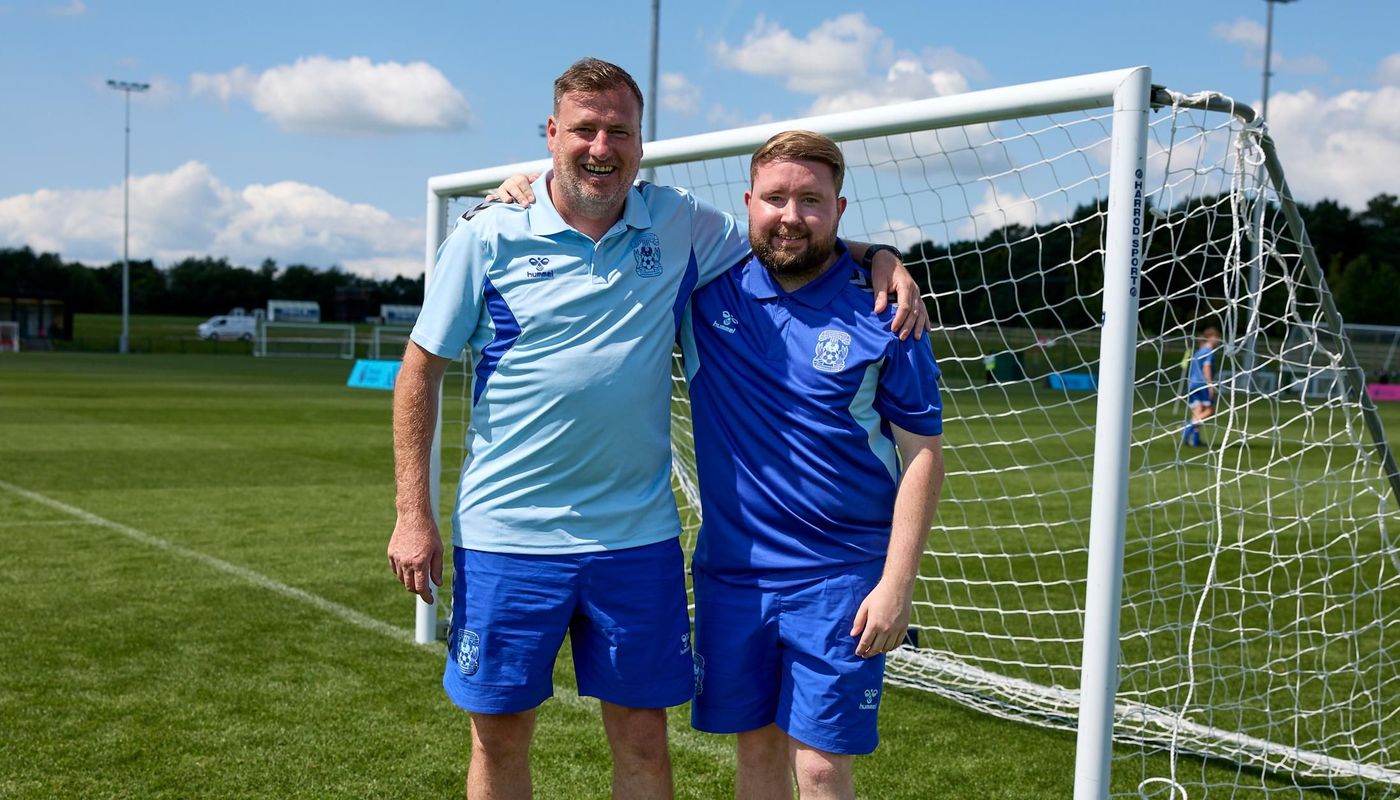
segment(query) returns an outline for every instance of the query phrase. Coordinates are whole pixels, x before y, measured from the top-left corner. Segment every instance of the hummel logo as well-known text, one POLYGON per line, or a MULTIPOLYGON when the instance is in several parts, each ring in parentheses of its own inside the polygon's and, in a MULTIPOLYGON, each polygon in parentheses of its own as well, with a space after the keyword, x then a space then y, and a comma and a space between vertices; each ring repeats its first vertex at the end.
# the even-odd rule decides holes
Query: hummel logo
POLYGON ((859 707, 862 710, 875 710, 878 706, 879 689, 865 689, 864 694, 865 702, 860 704, 859 707))
POLYGON ((545 269, 549 263, 548 257, 529 257, 526 262, 531 266, 526 273, 526 277, 532 279, 551 279, 555 276, 553 270, 545 269))
POLYGON ((729 310, 723 310, 721 319, 717 320, 712 323, 712 327, 733 334, 738 324, 738 320, 729 310))

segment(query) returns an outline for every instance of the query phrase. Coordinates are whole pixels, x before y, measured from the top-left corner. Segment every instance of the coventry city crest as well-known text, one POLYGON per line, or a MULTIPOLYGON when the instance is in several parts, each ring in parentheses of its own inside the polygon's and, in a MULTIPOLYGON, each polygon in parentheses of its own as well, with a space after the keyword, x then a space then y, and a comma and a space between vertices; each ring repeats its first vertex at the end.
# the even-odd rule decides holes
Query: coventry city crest
POLYGON ((480 641, 477 633, 471 630, 461 629, 457 644, 457 662, 460 672, 465 676, 470 676, 476 673, 479 667, 480 647, 480 641))
POLYGON ((652 233, 643 233, 636 238, 632 251, 636 262, 636 274, 641 277, 656 277, 662 275, 662 268, 659 236, 652 233))
POLYGON ((844 370, 852 339, 849 334, 840 330, 826 329, 819 334, 814 358, 812 363, 815 368, 822 371, 835 373, 844 370))

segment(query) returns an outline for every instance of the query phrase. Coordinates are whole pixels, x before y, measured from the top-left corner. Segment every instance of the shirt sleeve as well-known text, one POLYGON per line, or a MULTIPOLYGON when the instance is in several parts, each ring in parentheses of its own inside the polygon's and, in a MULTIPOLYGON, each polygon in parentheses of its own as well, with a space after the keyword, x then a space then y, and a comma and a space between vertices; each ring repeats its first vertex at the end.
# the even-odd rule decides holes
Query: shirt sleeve
POLYGON ((466 222, 459 225, 439 248, 436 265, 426 289, 422 309, 410 336, 413 341, 434 355, 454 359, 464 350, 479 322, 485 278, 490 259, 490 249, 478 225, 466 222))
POLYGON ((692 204, 692 247, 697 261, 698 273, 697 287, 703 286, 718 277, 735 264, 748 256, 750 249, 746 225, 740 224, 736 217, 693 195, 686 194, 692 204))
POLYGON ((912 433, 925 436, 941 435, 943 431, 941 394, 938 385, 940 374, 928 338, 900 340, 892 336, 893 343, 879 375, 874 407, 879 414, 893 424, 912 433))

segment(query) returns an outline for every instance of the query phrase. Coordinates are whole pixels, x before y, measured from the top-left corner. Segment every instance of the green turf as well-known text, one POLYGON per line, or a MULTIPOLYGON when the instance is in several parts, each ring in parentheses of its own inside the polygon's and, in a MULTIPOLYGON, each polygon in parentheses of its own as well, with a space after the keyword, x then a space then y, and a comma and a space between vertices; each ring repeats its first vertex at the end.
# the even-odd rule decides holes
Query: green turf
MULTIPOLYGON (((439 797, 459 795, 467 750, 466 721, 439 690, 442 652, 406 643, 413 605, 389 574, 383 552, 393 520, 389 394, 344 388, 349 363, 179 355, 0 354, 0 480, 124 527, 118 531, 0 487, 0 605, 0 798, 439 797), (190 554, 217 558, 401 629, 393 637, 213 568, 190 554), (132 537, 132 530, 183 549, 162 548, 132 537)), ((857 768, 862 797, 1055 798, 1070 796, 1074 750, 1072 734, 997 720, 917 690, 891 689, 881 709, 883 745, 857 768)), ((594 702, 573 697, 566 652, 555 674, 561 696, 543 706, 534 760, 538 797, 604 797, 608 786, 607 750, 594 702)), ((681 708, 672 714, 671 731, 678 797, 711 798, 732 795, 732 740, 691 732, 681 708)), ((1215 781, 1284 787, 1285 781, 1186 758, 1180 768, 1215 781)), ((1139 776, 1115 774, 1115 790, 1131 791, 1139 776)), ((1386 408, 1390 428, 1400 430, 1400 413, 1386 408)))

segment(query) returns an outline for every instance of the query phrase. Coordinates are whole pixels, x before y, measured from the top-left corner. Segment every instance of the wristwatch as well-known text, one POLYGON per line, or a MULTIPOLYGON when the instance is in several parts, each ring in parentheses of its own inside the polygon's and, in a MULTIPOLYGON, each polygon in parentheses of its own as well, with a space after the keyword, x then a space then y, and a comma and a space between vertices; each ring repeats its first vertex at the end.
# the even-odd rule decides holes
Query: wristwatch
POLYGON ((882 244, 874 244, 868 246, 863 256, 861 264, 864 269, 868 270, 872 270, 875 257, 878 252, 885 251, 892 253, 898 259, 902 258, 899 249, 890 245, 882 244))

